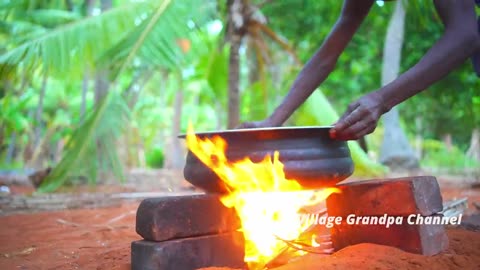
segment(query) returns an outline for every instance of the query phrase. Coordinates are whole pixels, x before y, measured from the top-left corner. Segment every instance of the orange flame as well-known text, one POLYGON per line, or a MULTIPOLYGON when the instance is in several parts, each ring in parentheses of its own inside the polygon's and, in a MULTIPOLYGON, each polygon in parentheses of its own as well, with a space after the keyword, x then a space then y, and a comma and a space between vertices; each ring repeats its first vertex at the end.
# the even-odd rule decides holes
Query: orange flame
MULTIPOLYGON (((218 136, 203 139, 194 135, 193 128, 189 126, 186 139, 188 148, 195 155, 208 167, 213 170, 226 185, 231 188, 231 192, 221 198, 222 203, 229 208, 234 207, 242 222, 242 231, 245 238, 245 261, 251 269, 262 268, 286 247, 286 243, 279 239, 296 240, 310 225, 299 218, 299 210, 305 206, 317 204, 334 192, 338 192, 337 188, 329 188, 321 190, 304 190, 296 181, 286 179, 283 169, 283 165, 279 160, 279 153, 275 152, 273 157, 267 156, 261 161, 257 163, 252 162, 248 157, 236 162, 229 162, 225 155, 227 144, 225 140, 218 136)), ((312 235, 312 246, 317 245, 312 235)))

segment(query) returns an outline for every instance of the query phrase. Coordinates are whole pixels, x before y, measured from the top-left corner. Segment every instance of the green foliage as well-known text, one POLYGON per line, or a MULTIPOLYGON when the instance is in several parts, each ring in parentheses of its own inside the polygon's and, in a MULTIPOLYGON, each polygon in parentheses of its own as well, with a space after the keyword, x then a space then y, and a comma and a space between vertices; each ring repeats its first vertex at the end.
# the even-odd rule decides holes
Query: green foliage
POLYGON ((29 17, 32 23, 42 25, 47 28, 52 28, 64 24, 73 22, 82 18, 80 15, 72 12, 62 10, 50 9, 39 9, 37 10, 26 11, 24 14, 20 13, 18 15, 22 17, 29 17))
POLYGON ((116 151, 116 138, 125 131, 126 126, 129 115, 129 109, 122 97, 118 95, 110 94, 100 103, 97 109, 92 112, 80 126, 79 128, 75 130, 66 146, 66 151, 63 158, 57 166, 55 167, 42 184, 39 191, 44 192, 50 192, 55 190, 61 186, 80 177, 86 177, 91 184, 96 184, 98 172, 112 172, 119 180, 124 179, 122 166, 119 160, 116 151))
POLYGON ((10 163, 0 162, 0 169, 4 170, 8 170, 21 169, 25 166, 24 165, 22 162, 12 162, 10 163))
POLYGON ((199 43, 204 46, 206 50, 201 51, 198 56, 198 60, 195 66, 195 72, 192 79, 206 82, 199 93, 200 97, 199 101, 208 103, 212 101, 219 104, 220 107, 226 108, 227 94, 226 90, 228 87, 227 77, 228 79, 228 47, 219 48, 220 43, 219 40, 221 38, 220 34, 212 37, 204 37, 199 43))
POLYGON ((473 168, 480 168, 480 162, 466 157, 464 152, 457 147, 452 145, 451 149, 447 149, 445 143, 441 141, 429 139, 424 141, 422 146, 423 156, 421 160, 422 166, 432 168, 454 169, 473 168))
POLYGON ((159 147, 156 147, 146 152, 146 160, 148 167, 153 168, 162 168, 164 164, 164 154, 163 149, 159 147))
MULTIPOLYGON (((194 24, 203 22, 208 12, 208 8, 203 8, 192 13, 191 6, 200 5, 201 1, 196 0, 180 1, 165 1, 160 2, 153 10, 157 10, 139 23, 126 34, 116 45, 112 47, 100 58, 100 65, 108 65, 114 68, 125 68, 125 63, 129 64, 134 56, 139 66, 160 67, 172 69, 176 68, 185 57, 191 57, 192 53, 195 49, 186 52, 182 50, 178 43, 182 40, 189 41, 196 31, 192 31, 194 24), (187 26, 190 19, 193 26, 187 26)), ((151 1, 153 4, 157 1, 151 1)))
MULTIPOLYGON (((54 75, 64 76, 68 74, 73 76, 82 74, 83 70, 86 66, 93 66, 94 61, 106 50, 121 40, 125 32, 135 24, 135 20, 143 13, 149 13, 154 7, 147 2, 133 2, 128 4, 113 8, 99 16, 88 17, 79 19, 69 23, 59 25, 51 30, 43 29, 44 31, 26 32, 27 37, 9 35, 14 39, 10 44, 10 49, 4 54, 0 56, 0 63, 5 65, 16 66, 20 64, 28 66, 37 65, 41 64, 46 69, 54 75)), ((18 18, 14 18, 9 24, 16 24, 18 18)), ((6 13, 12 12, 12 10, 8 9, 2 11, 6 13)), ((20 17, 19 19, 25 19, 30 17, 20 17)), ((36 27, 44 27, 41 25, 36 25, 36 27)))
MULTIPOLYGON (((97 16, 83 17, 73 12, 28 7, 23 3, 16 5, 6 5, 0 10, 8 19, 2 28, 7 36, 12 37, 6 48, 6 52, 0 55, 1 72, 3 76, 20 69, 28 71, 41 67, 54 77, 80 79, 87 68, 92 72, 97 68, 110 68, 114 83, 120 83, 125 80, 118 78, 132 68, 140 70, 157 68, 176 69, 196 50, 187 49, 191 46, 189 39, 194 38, 196 31, 191 30, 211 14, 207 11, 212 7, 207 4, 194 12, 190 7, 201 3, 195 0, 181 1, 129 1, 113 7, 97 16), (27 25, 23 29, 23 35, 13 36, 16 25, 27 25), (182 38, 189 46, 182 48, 178 42, 182 38)), ((61 185, 80 177, 87 177, 90 183, 95 183, 98 172, 112 171, 118 179, 123 179, 123 171, 115 149, 115 141, 128 124, 129 109, 119 90, 117 84, 116 89, 111 89, 103 100, 71 134, 62 160, 54 169, 42 186, 40 191, 53 191, 61 185)), ((53 102, 56 106, 56 115, 49 121, 64 127, 73 124, 62 111, 62 104, 70 103, 67 92, 63 88, 68 85, 68 79, 60 89, 49 94, 44 106, 47 113, 53 102)))
MULTIPOLYGON (((0 1, 0 123, 0 156, 4 157, 14 131, 17 156, 22 156, 25 147, 32 147, 34 130, 40 129, 42 135, 52 132, 47 141, 48 146, 60 141, 68 141, 63 157, 40 190, 51 191, 66 183, 74 183, 79 178, 87 178, 93 184, 100 172, 112 172, 121 180, 123 170, 116 153, 116 139, 128 127, 139 132, 140 145, 149 150, 146 155, 148 166, 162 166, 164 138, 172 136, 171 132, 176 92, 183 90, 181 128, 184 132, 189 119, 197 130, 223 129, 226 124, 229 50, 224 44, 225 26, 220 33, 209 30, 212 23, 226 22, 226 1, 176 0, 114 1, 111 9, 87 18, 85 1, 73 1, 73 9, 69 12, 65 1, 0 1), (92 91, 96 69, 108 69, 111 88, 105 100, 95 105, 92 91), (45 70, 49 74, 40 123, 31 120, 38 110, 39 95, 45 70), (87 110, 86 118, 80 118, 83 101, 87 110), (82 100, 81 91, 88 86, 86 100, 82 100), (147 79, 134 82, 137 77, 147 79)), ((449 152, 427 139, 423 166, 479 166, 464 158, 462 150, 466 149, 473 128, 480 125, 480 98, 477 79, 467 63, 425 92, 400 105, 402 119, 411 138, 417 132, 415 123, 420 117, 422 137, 437 139, 450 132, 457 147, 449 152)), ((337 63, 336 69, 300 110, 289 120, 288 125, 331 125, 354 99, 379 87, 384 36, 393 5, 387 2, 383 7, 375 6, 337 63)), ((293 46, 303 63, 317 50, 338 18, 343 1, 330 0, 324 1, 303 0, 259 1, 253 3, 264 3, 260 11, 268 18, 268 27, 293 46)), ((265 72, 253 84, 247 79, 251 66, 247 65, 252 50, 246 41, 241 51, 241 116, 244 121, 259 120, 267 116, 286 94, 299 70, 284 50, 270 39, 264 39, 266 50, 261 52, 272 60, 263 62, 265 72)), ((414 65, 441 35, 443 28, 430 1, 410 1, 407 7, 406 38, 403 49, 402 71, 414 65)), ((373 161, 352 141, 350 147, 356 167, 356 175, 381 175, 386 170, 373 161)), ((379 148, 383 133, 380 126, 376 133, 369 136, 371 149, 379 148)), ((99 10, 99 1, 95 1, 95 10, 99 10)))
POLYGON ((0 122, 2 126, 1 129, 4 129, 6 133, 17 132, 26 132, 30 126, 28 117, 23 113, 27 107, 28 103, 32 97, 32 92, 28 92, 24 94, 19 96, 15 96, 9 93, 7 95, 0 99, 0 122))
POLYGON ((282 34, 285 38, 291 42, 294 47, 298 49, 301 58, 304 62, 309 59, 311 55, 320 45, 339 16, 342 4, 342 1, 331 0, 323 1, 310 1, 285 0, 281 1, 274 1, 270 4, 266 5, 261 9, 268 18, 270 27, 282 34), (284 12, 286 11, 295 11, 293 12, 284 12))

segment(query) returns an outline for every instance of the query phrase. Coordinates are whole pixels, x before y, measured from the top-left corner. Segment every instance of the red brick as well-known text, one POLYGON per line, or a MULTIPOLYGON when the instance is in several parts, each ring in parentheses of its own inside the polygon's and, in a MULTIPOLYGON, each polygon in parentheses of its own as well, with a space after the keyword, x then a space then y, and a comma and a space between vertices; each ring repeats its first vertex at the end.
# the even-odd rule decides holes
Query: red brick
POLYGON ((462 221, 460 225, 460 228, 463 228, 469 230, 476 231, 480 231, 480 214, 474 214, 472 215, 464 216, 462 221))
POLYGON ((345 217, 351 214, 359 216, 380 216, 386 214, 394 216, 407 216, 411 214, 419 214, 424 216, 428 216, 439 212, 443 210, 442 199, 439 186, 435 177, 431 176, 419 176, 415 177, 411 177, 350 182, 341 182, 337 186, 342 192, 330 195, 327 199, 327 207, 329 216, 340 216, 345 217))
POLYGON ((131 247, 131 270, 192 270, 204 267, 225 267, 240 268, 244 269, 244 243, 243 234, 239 232, 232 232, 223 234, 198 237, 179 239, 161 242, 145 241, 146 240, 132 242, 131 247))
POLYGON ((240 220, 236 214, 235 210, 227 208, 221 203, 217 195, 209 194, 202 194, 198 195, 178 196, 144 199, 137 210, 136 223, 136 232, 146 240, 153 241, 163 241, 173 239, 209 235, 234 231, 240 227, 240 220))
POLYGON ((348 246, 363 243, 371 243, 396 247, 405 251, 429 256, 437 254, 447 249, 448 245, 448 239, 443 225, 411 225, 406 222, 406 218, 404 218, 404 222, 398 225, 396 224, 389 226, 387 229, 385 225, 366 225, 361 224, 355 225, 350 225, 343 221, 341 225, 336 225, 331 229, 333 246, 336 251, 348 246))

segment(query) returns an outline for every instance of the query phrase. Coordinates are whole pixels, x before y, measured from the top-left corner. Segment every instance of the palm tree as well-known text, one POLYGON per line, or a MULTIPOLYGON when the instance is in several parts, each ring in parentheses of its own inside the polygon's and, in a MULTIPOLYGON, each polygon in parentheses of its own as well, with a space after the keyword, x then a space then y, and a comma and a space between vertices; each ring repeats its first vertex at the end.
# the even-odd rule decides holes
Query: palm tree
MULTIPOLYGON (((397 108, 393 108, 383 116, 384 128, 385 126, 384 138, 380 153, 380 161, 393 169, 411 169, 419 166, 417 157, 412 149, 404 132, 400 125, 399 113, 397 108)), ((382 85, 385 85, 392 81, 398 76, 400 65, 405 23, 405 10, 403 1, 397 1, 394 12, 388 26, 387 31, 384 48, 382 75, 382 85)))
MULTIPOLYGON (((265 64, 271 64, 270 57, 268 57, 270 53, 270 46, 266 37, 270 39, 293 57, 295 64, 299 65, 300 63, 295 53, 287 42, 282 39, 271 29, 266 24, 266 20, 258 6, 248 0, 227 0, 227 17, 226 38, 230 44, 228 82, 228 128, 234 128, 240 124, 240 66, 240 49, 242 42, 245 38, 249 39, 249 45, 248 49, 254 56, 254 63, 258 70, 250 71, 257 73, 260 77, 264 77, 266 72, 265 64)), ((264 91, 267 91, 265 86, 264 91)))
POLYGON ((140 66, 146 71, 160 67, 169 70, 177 69, 184 57, 176 42, 178 38, 189 38, 193 33, 191 25, 205 17, 211 7, 208 2, 192 0, 174 1, 170 0, 156 1, 130 1, 111 8, 96 16, 83 17, 68 10, 29 8, 30 1, 24 0, 2 6, 2 12, 7 19, 4 24, 12 28, 20 26, 26 28, 24 36, 11 34, 12 38, 7 45, 5 52, 0 55, 1 76, 13 70, 48 70, 49 76, 67 78, 81 78, 86 67, 94 69, 111 69, 110 79, 112 87, 93 110, 87 113, 84 120, 73 133, 67 145, 63 158, 53 170, 40 189, 44 191, 53 191, 70 178, 85 175, 94 182, 99 171, 112 170, 118 178, 123 178, 122 168, 115 150, 115 139, 124 131, 129 115, 129 109, 121 94, 122 88, 118 80, 120 74, 126 74, 140 66), (28 18, 16 17, 15 14, 24 14, 27 9, 31 18, 35 16, 58 22, 51 27, 28 22, 28 18), (98 152, 103 151, 103 158, 97 161, 98 152), (195 5, 202 8, 190 9, 195 5))

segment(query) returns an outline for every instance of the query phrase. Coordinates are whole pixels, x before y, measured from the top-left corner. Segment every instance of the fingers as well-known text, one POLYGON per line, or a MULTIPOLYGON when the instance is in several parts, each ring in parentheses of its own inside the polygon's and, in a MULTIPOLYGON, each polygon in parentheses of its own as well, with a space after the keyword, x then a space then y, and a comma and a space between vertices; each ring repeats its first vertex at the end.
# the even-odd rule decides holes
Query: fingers
POLYGON ((350 126, 346 128, 342 131, 338 132, 338 135, 339 139, 357 139, 369 133, 373 132, 376 127, 377 124, 377 120, 367 113, 366 114, 362 114, 361 119, 355 123, 350 126))
POLYGON ((366 128, 358 133, 357 134, 354 139, 356 140, 361 138, 371 133, 375 130, 376 126, 377 125, 374 125, 370 126, 366 128))
POLYGON ((378 119, 372 115, 368 110, 364 109, 361 106, 356 108, 353 112, 345 114, 334 126, 330 132, 330 136, 335 139, 344 140, 355 140, 364 136, 374 131, 376 127, 378 119))
MULTIPOLYGON (((331 131, 330 134, 333 138, 335 138, 340 134, 344 133, 346 129, 351 127, 353 125, 360 121, 365 114, 365 111, 361 109, 362 108, 357 106, 353 111, 350 111, 350 106, 348 111, 334 124, 334 126, 331 131)), ((365 127, 355 127, 358 129, 362 128, 363 129, 365 127)))
POLYGON ((344 140, 356 140, 374 131, 376 127, 376 123, 369 121, 363 120, 356 123, 344 130, 344 131, 337 134, 337 139, 344 140))
POLYGON ((337 122, 337 123, 341 122, 353 112, 361 105, 357 102, 350 104, 347 109, 347 110, 340 118, 337 122))
POLYGON ((375 128, 380 117, 384 112, 385 105, 382 102, 383 98, 376 92, 369 94, 362 97, 358 100, 350 105, 345 113, 334 125, 334 126, 330 131, 330 136, 334 139, 348 140, 357 139, 374 131, 375 128))
POLYGON ((352 139, 352 138, 356 136, 356 134, 362 131, 368 127, 367 123, 364 121, 359 121, 349 126, 345 129, 340 131, 337 131, 337 139, 344 140, 352 139))

